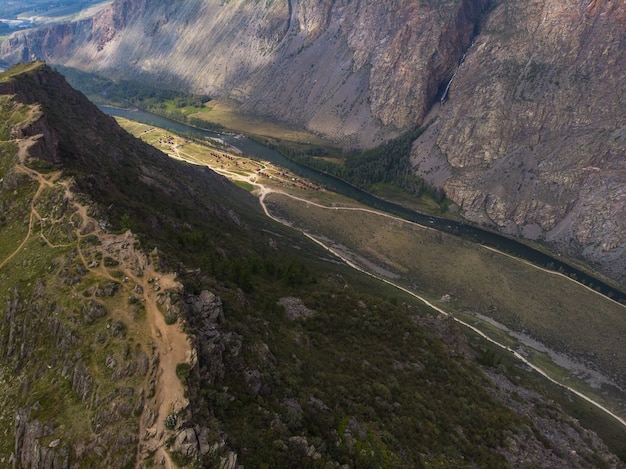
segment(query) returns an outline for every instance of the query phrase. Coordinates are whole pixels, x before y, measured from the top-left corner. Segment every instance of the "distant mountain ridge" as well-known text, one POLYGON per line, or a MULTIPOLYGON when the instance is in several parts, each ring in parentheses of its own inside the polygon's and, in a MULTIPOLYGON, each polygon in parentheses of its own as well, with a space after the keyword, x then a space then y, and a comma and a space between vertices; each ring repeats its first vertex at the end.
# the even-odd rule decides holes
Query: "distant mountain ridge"
POLYGON ((158 2, 121 0, 89 20, 16 34, 0 46, 2 59, 13 62, 37 58, 118 78, 139 79, 237 100, 242 111, 277 119, 317 132, 347 147, 371 147, 416 125, 424 124, 429 111, 436 121, 414 144, 412 155, 417 174, 442 187, 467 218, 515 236, 536 240, 552 250, 585 263, 624 286, 626 279, 626 132, 625 128, 626 8, 624 0, 517 2, 480 0, 371 2, 316 0, 277 0, 260 3, 247 0, 158 2), (445 101, 438 104, 446 89, 445 101))
POLYGON ((2 55, 12 62, 36 58, 118 77, 146 80, 168 86, 180 86, 199 93, 234 98, 242 104, 242 110, 293 123, 340 141, 345 145, 370 146, 423 120, 440 88, 454 72, 458 60, 469 45, 481 13, 487 6, 487 0, 455 0, 446 4, 402 0, 392 5, 386 2, 335 2, 327 0, 272 0, 260 4, 247 0, 235 0, 227 2, 189 0, 157 4, 143 0, 122 0, 92 19, 15 36, 2 45, 2 55))

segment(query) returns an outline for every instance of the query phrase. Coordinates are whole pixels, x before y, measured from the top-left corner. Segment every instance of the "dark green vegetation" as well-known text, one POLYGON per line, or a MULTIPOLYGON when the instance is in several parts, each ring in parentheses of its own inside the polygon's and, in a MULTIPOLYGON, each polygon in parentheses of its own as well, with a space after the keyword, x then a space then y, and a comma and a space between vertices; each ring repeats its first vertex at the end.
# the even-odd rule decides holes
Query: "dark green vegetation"
POLYGON ((205 104, 210 101, 210 97, 205 95, 195 95, 176 90, 164 89, 151 85, 125 80, 117 82, 92 73, 83 72, 69 67, 57 66, 58 71, 63 74, 71 85, 85 94, 93 102, 100 105, 106 105, 117 106, 126 108, 132 106, 181 122, 209 130, 219 130, 220 126, 195 117, 190 117, 191 114, 200 112, 205 109, 205 104))
POLYGON ((339 165, 331 160, 318 158, 327 154, 326 150, 318 146, 302 153, 278 147, 284 154, 300 163, 340 178, 358 187, 375 192, 377 185, 390 184, 413 196, 419 197, 427 194, 439 204, 445 199, 445 193, 442 188, 433 187, 428 184, 420 177, 416 175, 410 161, 411 144, 423 133, 425 127, 413 129, 394 139, 389 140, 380 146, 363 152, 352 152, 343 160, 343 164, 339 165))
POLYGON ((228 369, 243 369, 241 373, 227 373, 216 387, 201 382, 198 392, 204 409, 213 409, 206 417, 223 422, 235 446, 249 448, 241 458, 247 467, 258 467, 265 463, 272 467, 323 467, 333 461, 365 467, 416 467, 429 463, 447 464, 451 467, 467 464, 489 467, 506 466, 505 458, 495 450, 505 444, 504 428, 516 428, 515 433, 523 434, 518 417, 492 399, 481 387, 487 383, 478 370, 468 363, 458 363, 451 358, 449 349, 428 334, 411 308, 398 306, 386 300, 320 279, 314 287, 310 285, 286 290, 275 284, 248 307, 234 304, 226 291, 226 319, 224 326, 246 340, 240 355, 228 354, 225 359, 228 369), (284 308, 275 306, 280 294, 296 295, 314 312, 311 318, 289 321, 284 308))
MULTIPOLYGON (((617 425, 614 419, 590 403, 574 396, 562 387, 548 382, 536 373, 520 365, 517 360, 494 345, 486 342, 476 335, 468 334, 470 342, 480 354, 478 361, 491 371, 498 370, 503 371, 508 376, 513 377, 512 381, 523 386, 528 389, 535 389, 544 396, 558 403, 567 414, 575 418, 586 428, 592 428, 622 461, 626 461, 626 430, 622 425, 617 425)), ((540 413, 547 415, 554 411, 536 401, 540 413)), ((605 465, 600 461, 596 461, 597 468, 605 465)), ((519 397, 513 391, 510 396, 515 399, 519 397)))
MULTIPOLYGON (((553 453, 565 465, 572 461, 583 467, 609 467, 612 457, 553 404, 531 392, 535 404, 545 410, 546 420, 538 420, 531 407, 518 407, 482 373, 478 360, 493 366, 482 350, 469 347, 464 336, 448 320, 431 317, 427 310, 391 288, 346 268, 309 240, 265 218, 253 196, 210 171, 178 163, 128 135, 49 68, 39 64, 5 75, 0 90, 8 96, 2 110, 22 117, 24 106, 38 103, 45 117, 22 129, 25 136, 42 134, 37 174, 73 178, 70 189, 93 202, 89 212, 113 231, 131 227, 144 250, 157 253, 151 257, 162 269, 176 271, 186 290, 173 297, 198 354, 194 367, 176 366, 177 378, 186 383, 190 407, 175 416, 159 415, 169 432, 174 462, 214 468, 232 451, 245 467, 429 467, 516 467, 521 460, 543 462, 553 453), (176 436, 197 428, 209 441, 208 450, 184 454, 176 436), (545 435, 569 435, 554 443, 545 435)), ((2 418, 11 423, 8 435, 0 435, 1 457, 10 455, 20 439, 13 431, 16 410, 32 403, 30 416, 54 428, 41 436, 47 452, 82 467, 104 466, 105 457, 125 456, 109 467, 134 467, 133 453, 137 445, 141 395, 133 373, 120 381, 113 378, 110 363, 139 363, 148 346, 136 325, 143 312, 128 296, 128 286, 111 271, 111 285, 97 285, 91 298, 85 296, 92 286, 75 247, 52 249, 39 237, 29 241, 41 248, 40 258, 21 250, 11 264, 33 269, 15 277, 16 270, 0 268, 7 306, 0 311, 0 352, 11 359, 3 361, 2 418), (64 269, 82 297, 65 290, 54 300, 54 281, 64 269), (14 345, 16 330, 34 346, 24 357, 14 345), (97 294, 98 289, 127 300, 123 306, 97 294), (65 363, 73 370, 71 384, 62 376, 65 363), (69 449, 76 440, 89 450, 82 453, 69 449), (58 321, 59 334, 43 334, 58 321), (136 319, 119 322, 113 314, 136 319)), ((5 177, 0 194, 9 214, 5 226, 23 229, 36 189, 29 178, 11 186, 5 177)), ((59 220, 60 192, 39 194, 37 205, 46 219, 59 220)), ((55 232, 55 245, 73 244, 60 227, 55 232)), ((15 165, 14 153, 5 152, 0 169, 15 165)), ((81 253, 98 240, 87 236, 80 240, 81 253)), ((102 256, 102 268, 116 269, 118 265, 102 256)), ((12 242, 16 249, 24 235, 16 234, 12 242)), ((63 222, 73 226, 74 213, 63 222)))
MULTIPOLYGON (((452 300, 446 307, 447 311, 460 313, 475 312, 495 320, 513 330, 530 336, 551 348, 591 366, 613 381, 618 389, 626 386, 626 357, 615 356, 615 350, 620 348, 625 334, 624 307, 570 281, 566 277, 543 271, 510 257, 482 248, 453 236, 407 223, 387 219, 378 214, 351 211, 345 212, 314 207, 303 208, 299 201, 279 195, 266 196, 266 204, 273 214, 321 239, 329 239, 353 253, 357 253, 369 262, 355 261, 367 270, 368 264, 383 267, 389 274, 387 278, 435 302, 447 294, 452 300)), ((624 394, 618 393, 615 399, 616 409, 620 409, 624 394)))

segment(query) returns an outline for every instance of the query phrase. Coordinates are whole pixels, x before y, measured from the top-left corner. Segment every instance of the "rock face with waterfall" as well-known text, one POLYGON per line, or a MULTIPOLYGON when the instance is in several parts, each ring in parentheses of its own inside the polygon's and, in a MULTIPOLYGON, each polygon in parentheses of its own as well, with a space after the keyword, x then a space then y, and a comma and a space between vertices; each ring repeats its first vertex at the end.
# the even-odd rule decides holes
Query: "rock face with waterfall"
POLYGON ((522 4, 501 0, 455 0, 447 2, 404 0, 377 2, 314 0, 269 0, 261 3, 248 0, 153 2, 145 0, 120 0, 91 19, 16 34, 1 44, 1 59, 11 62, 37 58, 118 78, 137 79, 238 101, 241 111, 281 120, 326 136, 345 147, 371 147, 425 121, 430 110, 437 119, 413 146, 413 161, 420 176, 444 188, 450 198, 460 206, 466 218, 516 236, 537 240, 562 254, 584 262, 623 284, 626 278, 626 172, 625 84, 626 18, 624 1, 595 0, 533 1, 522 4))
POLYGON ((622 283, 626 278, 626 130, 624 123, 626 87, 624 72, 626 65, 626 3, 599 0, 594 2, 556 1, 520 3, 502 2, 493 9, 482 24, 480 32, 453 80, 436 122, 414 145, 413 156, 421 174, 432 182, 444 186, 449 197, 459 204, 467 218, 499 229, 506 233, 544 242, 558 252, 583 260, 622 283))

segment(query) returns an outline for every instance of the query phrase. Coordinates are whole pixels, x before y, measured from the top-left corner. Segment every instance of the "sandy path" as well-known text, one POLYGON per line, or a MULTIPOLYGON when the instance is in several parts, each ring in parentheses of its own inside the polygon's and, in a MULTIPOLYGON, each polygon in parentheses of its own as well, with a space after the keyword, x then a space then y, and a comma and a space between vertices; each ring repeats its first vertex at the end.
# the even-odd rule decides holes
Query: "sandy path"
POLYGON ((98 222, 88 215, 88 206, 79 202, 75 194, 71 192, 68 181, 59 181, 60 172, 45 175, 19 163, 14 167, 20 172, 37 181, 39 185, 30 203, 29 226, 25 237, 16 249, 0 263, 0 269, 11 261, 23 248, 32 237, 36 220, 46 220, 37 211, 35 206, 44 188, 59 185, 65 188, 65 196, 72 208, 65 216, 70 219, 77 213, 81 220, 74 227, 75 242, 64 245, 55 245, 48 240, 42 231, 39 235, 52 248, 76 246, 78 254, 85 268, 98 277, 113 281, 118 281, 100 261, 95 264, 90 262, 81 246, 80 240, 88 236, 94 235, 100 240, 100 245, 92 249, 90 258, 98 250, 103 256, 111 256, 120 263, 114 269, 123 272, 128 279, 141 287, 142 291, 139 295, 145 308, 147 336, 140 339, 151 343, 159 359, 155 397, 144 406, 144 415, 148 406, 156 415, 153 426, 145 427, 143 415, 140 419, 140 428, 137 467, 141 467, 144 458, 152 454, 157 465, 150 467, 176 468, 164 446, 168 435, 165 428, 165 419, 169 414, 178 412, 188 406, 184 387, 176 374, 176 366, 180 363, 188 362, 192 354, 191 344, 179 324, 167 325, 158 305, 159 297, 166 291, 179 291, 183 286, 175 280, 175 274, 166 274, 157 272, 151 262, 150 257, 135 248, 135 237, 129 232, 120 235, 109 233, 100 228, 98 222), (141 269, 142 275, 136 275, 137 267, 141 269))
POLYGON ((158 278, 160 288, 167 290, 178 290, 183 287, 180 283, 176 282, 174 274, 159 274, 153 268, 151 264, 144 271, 144 276, 140 279, 127 272, 130 278, 143 288, 143 296, 147 322, 150 327, 150 335, 159 357, 159 367, 154 405, 157 416, 154 425, 146 427, 142 418, 140 424, 140 437, 138 467, 141 463, 141 456, 147 456, 155 451, 155 461, 163 467, 168 468, 176 468, 165 448, 166 439, 165 418, 170 414, 175 413, 187 407, 188 401, 185 397, 185 389, 176 374, 176 366, 180 363, 188 362, 191 355, 191 346, 186 335, 179 326, 179 324, 167 325, 158 305, 158 293, 153 286, 156 284, 147 280, 158 278))

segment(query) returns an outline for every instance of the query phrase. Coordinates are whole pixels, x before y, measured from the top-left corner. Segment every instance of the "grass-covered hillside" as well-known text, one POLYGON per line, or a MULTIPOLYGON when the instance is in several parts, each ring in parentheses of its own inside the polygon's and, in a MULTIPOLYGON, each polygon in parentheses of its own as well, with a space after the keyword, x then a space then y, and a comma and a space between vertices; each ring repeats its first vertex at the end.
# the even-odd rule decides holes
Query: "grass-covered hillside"
POLYGON ((448 319, 435 316, 400 292, 353 271, 302 236, 265 218, 253 196, 208 170, 178 163, 130 136, 45 65, 33 64, 0 74, 0 292, 0 418, 6 431, 0 434, 0 463, 23 467, 316 467, 614 467, 620 464, 602 442, 535 389, 523 389, 524 369, 511 381, 484 344, 468 340, 448 319))

